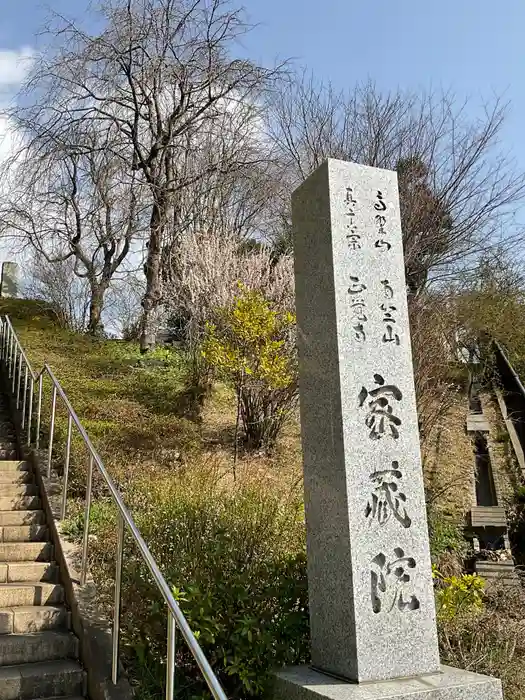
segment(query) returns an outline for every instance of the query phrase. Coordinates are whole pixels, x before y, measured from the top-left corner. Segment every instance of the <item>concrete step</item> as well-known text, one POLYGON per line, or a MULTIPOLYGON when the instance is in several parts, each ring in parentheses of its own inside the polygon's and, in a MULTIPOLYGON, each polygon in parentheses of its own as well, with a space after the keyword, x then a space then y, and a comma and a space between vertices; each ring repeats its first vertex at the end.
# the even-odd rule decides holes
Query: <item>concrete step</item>
POLYGON ((33 525, 24 525, 1 527, 0 530, 0 542, 41 542, 46 540, 48 536, 48 529, 46 525, 38 524, 33 525))
POLYGON ((4 472, 0 471, 0 490, 4 484, 15 484, 32 483, 33 479, 33 474, 29 471, 8 471, 4 472))
POLYGON ((15 511, 10 510, 6 511, 0 511, 0 527, 42 524, 45 524, 45 513, 41 510, 30 510, 26 511, 22 510, 17 510, 15 511))
POLYGON ((36 496, 0 497, 0 511, 15 510, 37 510, 41 509, 40 499, 36 496))
POLYGON ((59 566, 54 562, 20 562, 18 563, 0 564, 0 583, 8 583, 27 582, 34 583, 38 582, 59 583, 59 566))
POLYGON ((73 659, 78 657, 78 640, 71 632, 49 631, 30 634, 12 634, 0 635, 0 667, 21 664, 33 663, 63 659, 73 659))
POLYGON ((64 599, 64 590, 62 586, 58 584, 41 582, 41 583, 18 583, 12 583, 0 584, 0 608, 8 608, 16 606, 24 606, 53 605, 63 603, 64 599))
POLYGON ((85 692, 85 674, 78 662, 67 660, 0 667, 0 700, 34 700, 44 697, 54 698, 66 696, 83 696, 85 692))
POLYGON ((487 561, 476 561, 475 566, 476 572, 480 575, 486 577, 493 577, 515 575, 515 566, 513 561, 507 561, 502 561, 495 562, 487 561))
POLYGON ((53 545, 49 542, 21 542, 17 543, 0 543, 0 563, 13 562, 40 562, 45 561, 50 562, 53 558, 53 545))
POLYGON ((38 489, 36 485, 31 483, 27 484, 0 484, 0 497, 3 498, 10 497, 33 496, 38 495, 38 489))
POLYGON ((31 471, 31 466, 29 462, 16 459, 12 460, 0 460, 0 473, 4 472, 31 471))
POLYGON ((17 607, 0 609, 0 634, 8 634, 17 633, 21 634, 34 633, 49 630, 66 630, 70 629, 70 612, 63 606, 21 606, 17 607))
POLYGON ((488 587, 493 582, 505 584, 519 585, 519 579, 515 570, 515 566, 513 560, 503 560, 499 561, 475 561, 475 570, 478 575, 485 579, 488 587))
POLYGON ((471 524, 473 528, 495 528, 506 529, 507 525, 506 512, 504 507, 498 506, 474 506, 470 512, 471 524))

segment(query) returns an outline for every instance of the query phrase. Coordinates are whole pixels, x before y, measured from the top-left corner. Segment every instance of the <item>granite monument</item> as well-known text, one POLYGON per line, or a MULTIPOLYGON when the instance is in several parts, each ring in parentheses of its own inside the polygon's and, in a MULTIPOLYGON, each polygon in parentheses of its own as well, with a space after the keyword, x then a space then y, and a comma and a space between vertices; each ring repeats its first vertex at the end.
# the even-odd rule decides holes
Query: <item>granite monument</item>
POLYGON ((275 691, 278 700, 320 697, 354 700, 409 697, 413 700, 502 700, 499 680, 440 666, 412 363, 397 180, 395 172, 329 159, 300 186, 292 197, 293 217, 303 453, 312 655, 312 667, 286 669, 277 675, 275 691))

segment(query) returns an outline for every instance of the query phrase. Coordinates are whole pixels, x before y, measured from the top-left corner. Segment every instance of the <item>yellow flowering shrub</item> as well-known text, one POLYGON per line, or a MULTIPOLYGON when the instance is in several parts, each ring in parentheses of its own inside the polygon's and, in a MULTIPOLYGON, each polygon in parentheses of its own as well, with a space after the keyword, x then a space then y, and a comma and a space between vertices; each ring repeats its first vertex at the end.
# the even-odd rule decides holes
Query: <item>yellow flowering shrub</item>
POLYGON ((207 363, 224 379, 232 383, 236 390, 240 405, 240 412, 246 439, 251 447, 271 447, 275 441, 281 426, 297 401, 297 374, 295 350, 295 315, 288 311, 274 308, 261 292, 249 289, 239 283, 239 292, 232 306, 216 310, 216 323, 207 323, 202 348, 202 354, 207 363))
POLYGON ((461 615, 471 615, 482 612, 485 588, 485 580, 476 574, 463 574, 459 576, 445 577, 433 566, 433 576, 439 585, 436 595, 437 614, 439 618, 452 619, 461 615))

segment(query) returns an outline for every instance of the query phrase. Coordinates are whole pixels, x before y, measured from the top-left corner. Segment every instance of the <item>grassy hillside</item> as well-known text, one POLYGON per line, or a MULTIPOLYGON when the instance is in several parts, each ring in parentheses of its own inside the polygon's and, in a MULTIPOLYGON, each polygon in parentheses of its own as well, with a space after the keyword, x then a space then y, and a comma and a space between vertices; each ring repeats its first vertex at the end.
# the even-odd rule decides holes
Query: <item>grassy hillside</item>
MULTIPOLYGON (((300 439, 297 420, 288 427, 272 455, 240 453, 233 480, 234 395, 220 384, 198 412, 193 401, 186 358, 181 352, 160 349, 143 359, 135 343, 95 339, 60 328, 44 305, 30 301, 0 300, 0 313, 8 313, 35 371, 47 362, 55 372, 112 476, 116 479, 128 505, 165 576, 183 598, 181 604, 213 664, 219 670, 230 695, 262 693, 267 669, 272 665, 306 660, 308 647, 300 439)), ((123 635, 129 670, 141 698, 156 698, 163 688, 166 618, 145 568, 131 547, 126 548, 123 596, 123 635)), ((112 603, 115 547, 115 512, 99 480, 91 518, 90 566, 109 616, 112 603)), ((66 532, 73 539, 81 538, 87 460, 80 438, 74 439, 66 532)), ((56 426, 54 463, 61 468, 68 419, 59 405, 56 426)), ((201 683, 187 652, 180 648, 178 663, 184 670, 192 694, 200 695, 201 683)), ((47 428, 51 391, 46 386, 43 431, 47 428)))
MULTIPOLYGON (((196 410, 188 375, 186 359, 180 352, 160 349, 143 360, 137 344, 114 340, 100 340, 59 328, 44 305, 38 302, 18 300, 0 300, 0 313, 8 313, 35 370, 47 362, 52 368, 70 398, 75 409, 112 474, 123 484, 135 477, 137 471, 159 470, 171 472, 181 467, 212 460, 215 467, 227 471, 232 469, 235 415, 233 394, 222 386, 218 386, 200 414, 196 410)), ((238 470, 263 471, 269 479, 287 472, 292 478, 300 475, 300 445, 298 424, 289 428, 271 458, 264 455, 241 454, 238 470)), ((63 432, 65 421, 59 422, 59 437, 63 432)))
MULTIPOLYGON (((309 661, 308 613, 299 421, 291 421, 272 456, 241 452, 233 480, 234 395, 227 387, 218 384, 200 411, 193 402, 187 360, 182 352, 159 350, 143 360, 136 344, 95 339, 61 329, 45 306, 36 302, 0 300, 0 313, 8 313, 36 371, 47 361, 61 381, 86 429, 122 491, 126 501, 198 638, 231 698, 264 697, 270 669, 285 664, 309 661)), ((438 620, 443 661, 503 677, 507 700, 519 700, 525 681, 525 636, 522 623, 525 605, 521 591, 498 591, 488 597, 481 608, 470 608, 468 594, 458 588, 459 604, 451 586, 451 606, 438 620)), ((464 550, 460 526, 471 503, 473 454, 471 444, 465 433, 466 398, 458 393, 447 414, 435 425, 424 449, 427 498, 432 504, 432 545, 434 553, 458 561, 451 549, 464 550)), ((140 559, 128 543, 124 557, 122 635, 127 668, 141 700, 152 700, 163 693, 166 619, 165 610, 140 559)), ((90 566, 100 592, 101 605, 111 611, 116 541, 115 512, 99 481, 91 518, 90 566)), ((82 534, 86 456, 79 439, 75 440, 68 517, 63 527, 70 537, 77 540, 82 534)), ((207 698, 191 657, 181 644, 177 653, 179 698, 207 698)), ((58 467, 62 459, 66 427, 64 412, 59 410, 54 457, 58 467)), ((504 445, 499 446, 502 460, 506 459, 504 445)))

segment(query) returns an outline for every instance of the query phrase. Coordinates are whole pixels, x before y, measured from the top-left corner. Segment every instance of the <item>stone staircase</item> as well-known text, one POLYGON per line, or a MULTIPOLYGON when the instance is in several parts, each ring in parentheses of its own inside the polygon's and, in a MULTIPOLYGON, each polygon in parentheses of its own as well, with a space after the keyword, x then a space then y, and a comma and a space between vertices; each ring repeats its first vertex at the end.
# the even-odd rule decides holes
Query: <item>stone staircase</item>
POLYGON ((6 398, 0 395, 0 700, 31 700, 43 698, 63 698, 69 700, 79 700, 86 695, 86 676, 78 660, 78 640, 70 630, 70 615, 65 605, 63 588, 60 584, 59 566, 54 562, 53 545, 50 541, 46 521, 30 464, 18 460, 18 448, 6 398))

